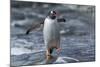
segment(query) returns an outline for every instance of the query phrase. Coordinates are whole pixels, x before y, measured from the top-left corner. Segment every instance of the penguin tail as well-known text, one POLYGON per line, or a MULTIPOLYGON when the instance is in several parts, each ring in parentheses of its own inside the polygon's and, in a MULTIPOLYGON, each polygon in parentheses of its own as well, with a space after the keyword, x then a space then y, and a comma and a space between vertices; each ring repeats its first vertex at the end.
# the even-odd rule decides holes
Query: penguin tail
POLYGON ((50 49, 50 54, 52 54, 53 50, 53 48, 50 49))

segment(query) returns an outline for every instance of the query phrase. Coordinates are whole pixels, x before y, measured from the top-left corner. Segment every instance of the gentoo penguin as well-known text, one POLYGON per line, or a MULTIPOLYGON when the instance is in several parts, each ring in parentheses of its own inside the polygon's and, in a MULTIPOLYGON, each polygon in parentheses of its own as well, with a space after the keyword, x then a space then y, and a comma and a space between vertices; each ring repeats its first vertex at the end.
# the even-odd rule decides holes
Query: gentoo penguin
POLYGON ((57 16, 57 15, 56 11, 51 11, 47 14, 49 15, 45 18, 44 22, 43 22, 39 24, 34 27, 31 27, 31 28, 27 30, 26 34, 30 34, 28 33, 33 29, 37 27, 41 24, 44 24, 43 33, 44 41, 46 48, 46 55, 47 59, 48 59, 52 57, 51 53, 52 55, 53 49, 57 49, 58 52, 60 49, 60 29, 59 22, 63 22, 67 21, 63 18, 60 18, 60 20, 57 16))
POLYGON ((48 58, 48 55, 50 57, 52 53, 54 48, 57 48, 55 49, 60 50, 60 30, 59 23, 57 21, 57 13, 54 11, 50 11, 49 15, 47 17, 44 22, 44 30, 43 28, 44 42, 46 46, 47 50, 46 54, 48 58))

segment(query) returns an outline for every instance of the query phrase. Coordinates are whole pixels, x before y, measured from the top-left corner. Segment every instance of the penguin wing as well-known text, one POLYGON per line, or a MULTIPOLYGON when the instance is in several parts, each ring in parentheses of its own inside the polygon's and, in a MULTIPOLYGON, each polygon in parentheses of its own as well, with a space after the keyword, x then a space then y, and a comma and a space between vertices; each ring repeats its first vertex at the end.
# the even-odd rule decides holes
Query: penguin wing
POLYGON ((59 18, 58 17, 57 22, 66 22, 65 18, 59 18))
POLYGON ((32 25, 26 32, 26 35, 30 34, 28 33, 35 29, 41 27, 41 24, 44 24, 44 22, 40 22, 40 23, 32 25))

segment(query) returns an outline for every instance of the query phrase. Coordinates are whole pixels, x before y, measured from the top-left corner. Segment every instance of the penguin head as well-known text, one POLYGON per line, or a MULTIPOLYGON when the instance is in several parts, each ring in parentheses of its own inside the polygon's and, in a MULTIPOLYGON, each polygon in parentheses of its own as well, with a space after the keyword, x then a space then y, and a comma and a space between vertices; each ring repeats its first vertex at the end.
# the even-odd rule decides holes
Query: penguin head
POLYGON ((50 11, 49 14, 49 18, 52 19, 56 19, 57 15, 56 11, 50 11))

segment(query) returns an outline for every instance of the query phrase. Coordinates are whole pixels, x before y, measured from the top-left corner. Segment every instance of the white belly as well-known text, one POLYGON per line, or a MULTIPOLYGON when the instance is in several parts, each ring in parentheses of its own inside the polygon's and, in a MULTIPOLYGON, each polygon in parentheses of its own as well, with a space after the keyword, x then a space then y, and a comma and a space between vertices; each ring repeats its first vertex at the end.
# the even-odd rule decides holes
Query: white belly
POLYGON ((54 46, 51 44, 49 44, 53 42, 51 41, 58 41, 56 42, 60 41, 60 32, 59 25, 56 20, 51 20, 50 22, 47 18, 44 23, 44 31, 43 29, 44 39, 45 45, 50 46, 54 46))

